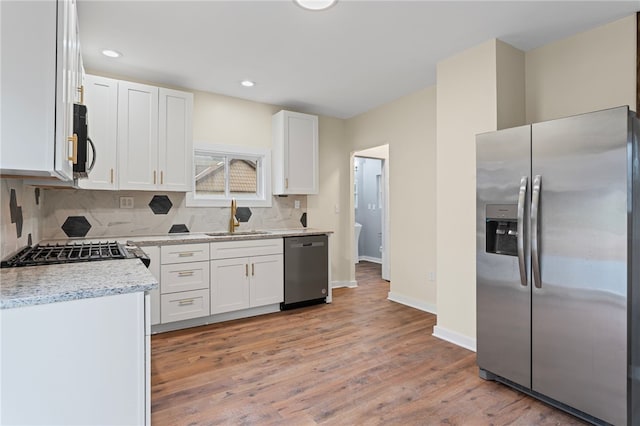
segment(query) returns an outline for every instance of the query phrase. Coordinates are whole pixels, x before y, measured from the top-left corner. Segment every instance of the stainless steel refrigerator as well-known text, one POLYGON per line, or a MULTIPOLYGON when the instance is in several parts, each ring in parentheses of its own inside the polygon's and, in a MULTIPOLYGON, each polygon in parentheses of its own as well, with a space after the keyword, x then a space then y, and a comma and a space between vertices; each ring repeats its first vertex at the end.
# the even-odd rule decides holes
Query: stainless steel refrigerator
POLYGON ((627 106, 477 135, 477 360, 481 377, 502 382, 594 423, 640 425, 640 160, 638 151, 639 123, 627 106))

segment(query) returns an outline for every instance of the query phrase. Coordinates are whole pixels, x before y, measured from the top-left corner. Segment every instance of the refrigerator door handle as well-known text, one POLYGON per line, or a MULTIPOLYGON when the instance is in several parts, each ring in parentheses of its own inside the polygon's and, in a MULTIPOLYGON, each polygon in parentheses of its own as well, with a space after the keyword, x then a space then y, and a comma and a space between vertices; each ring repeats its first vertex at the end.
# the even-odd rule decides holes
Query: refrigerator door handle
POLYGON ((541 175, 536 175, 533 184, 531 210, 531 245, 532 267, 532 272, 534 284, 536 288, 542 288, 539 256, 539 234, 538 230, 539 224, 539 206, 541 186, 541 175))
POLYGON ((519 266, 521 285, 526 287, 528 284, 526 266, 525 258, 524 239, 525 235, 524 230, 524 216, 526 200, 526 196, 528 183, 528 176, 521 177, 520 185, 517 208, 517 251, 519 266))

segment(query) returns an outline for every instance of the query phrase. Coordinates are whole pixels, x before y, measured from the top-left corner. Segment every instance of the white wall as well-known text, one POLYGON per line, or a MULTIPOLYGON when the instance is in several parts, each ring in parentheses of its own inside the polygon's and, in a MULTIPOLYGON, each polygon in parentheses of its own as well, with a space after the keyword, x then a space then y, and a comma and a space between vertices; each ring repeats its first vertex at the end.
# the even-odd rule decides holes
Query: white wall
MULTIPOLYGON (((346 124, 346 141, 349 147, 343 158, 349 168, 349 155, 356 151, 387 144, 389 148, 390 257, 391 283, 390 299, 431 311, 435 311, 436 293, 435 282, 428 282, 428 273, 435 270, 436 261, 435 242, 436 221, 435 216, 436 160, 435 126, 436 120, 436 87, 428 87, 348 120, 346 124)), ((346 194, 350 202, 350 212, 353 216, 353 202, 350 198, 350 181, 341 182, 340 191, 346 194)), ((351 239, 353 242, 353 230, 351 229, 351 239)))
POLYGON ((629 104, 635 110, 636 94, 636 16, 632 15, 622 19, 527 52, 525 56, 526 66, 526 120, 530 123, 629 104))

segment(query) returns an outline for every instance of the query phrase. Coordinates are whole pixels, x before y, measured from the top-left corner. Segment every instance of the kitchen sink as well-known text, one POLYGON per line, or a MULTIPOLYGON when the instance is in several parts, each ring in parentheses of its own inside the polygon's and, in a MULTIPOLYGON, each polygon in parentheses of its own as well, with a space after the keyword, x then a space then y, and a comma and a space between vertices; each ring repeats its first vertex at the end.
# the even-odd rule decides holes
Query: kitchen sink
POLYGON ((270 233, 267 231, 239 231, 231 232, 225 231, 227 232, 217 232, 205 233, 205 235, 216 237, 217 236, 231 236, 238 235, 236 236, 253 235, 261 235, 270 233))

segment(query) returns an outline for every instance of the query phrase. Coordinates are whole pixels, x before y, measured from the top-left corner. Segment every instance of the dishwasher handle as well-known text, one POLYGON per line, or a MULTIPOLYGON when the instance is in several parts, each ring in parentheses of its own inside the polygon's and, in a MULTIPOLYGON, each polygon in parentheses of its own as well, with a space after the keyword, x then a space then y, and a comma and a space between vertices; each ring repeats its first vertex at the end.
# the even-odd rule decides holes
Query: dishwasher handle
POLYGON ((319 242, 314 242, 298 243, 292 244, 288 247, 295 248, 316 247, 321 247, 326 246, 324 242, 318 241, 319 242))

